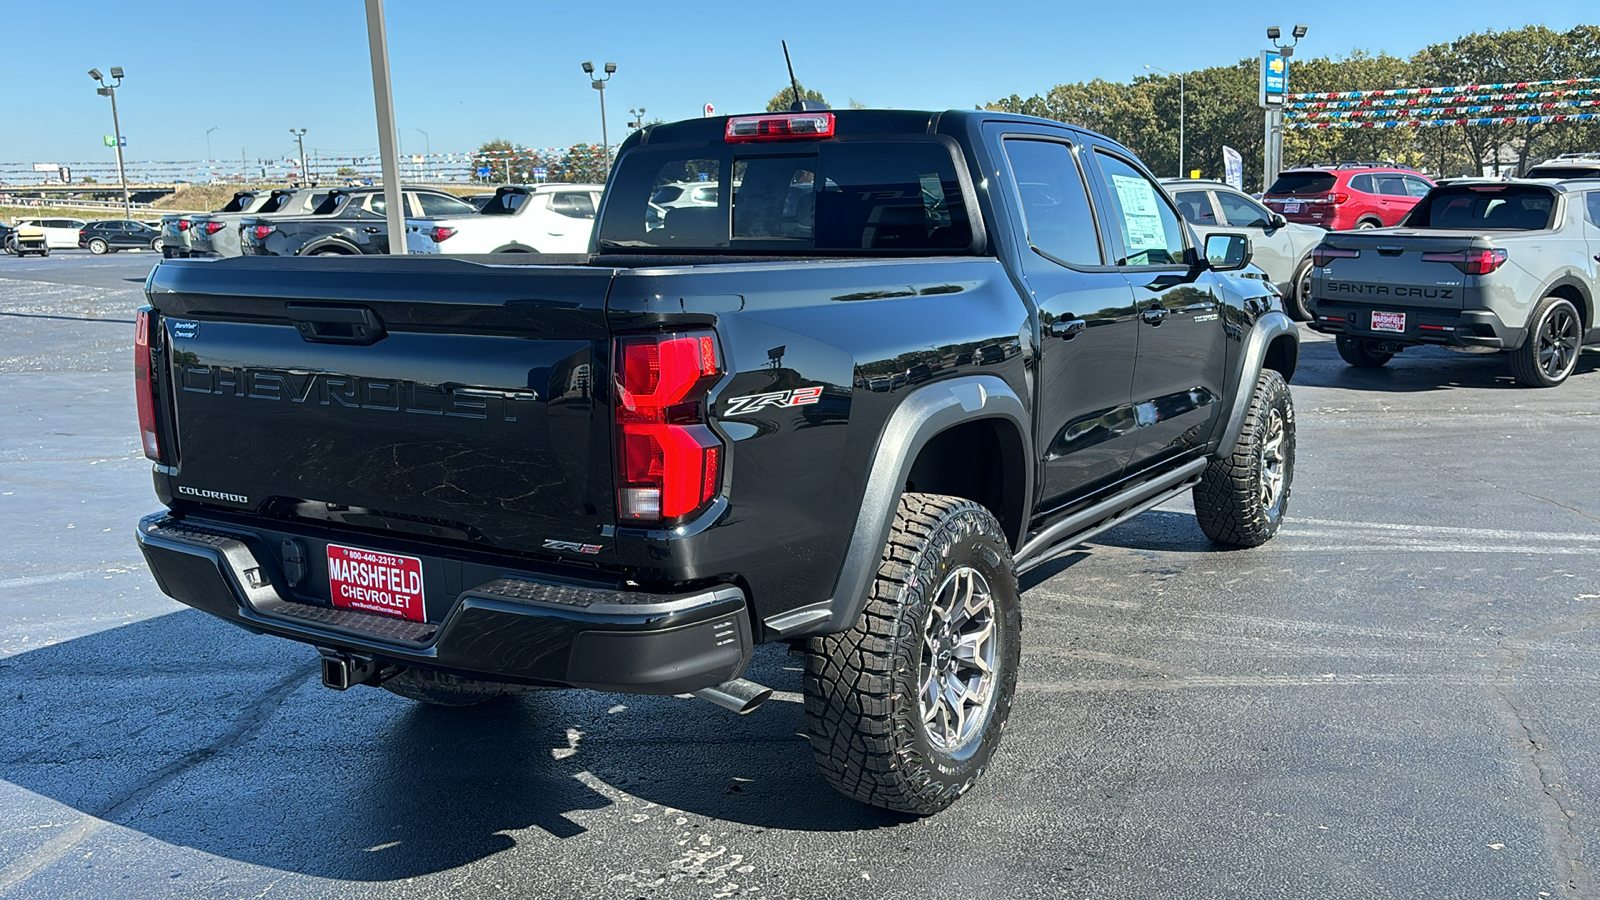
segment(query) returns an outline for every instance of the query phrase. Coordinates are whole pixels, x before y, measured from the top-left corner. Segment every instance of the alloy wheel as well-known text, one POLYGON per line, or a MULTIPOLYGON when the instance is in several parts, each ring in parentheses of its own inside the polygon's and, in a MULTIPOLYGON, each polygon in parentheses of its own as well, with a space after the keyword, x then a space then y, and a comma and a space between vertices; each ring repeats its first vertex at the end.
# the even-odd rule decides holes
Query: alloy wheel
POLYGON ((1538 362, 1545 375, 1553 380, 1561 380, 1575 362, 1579 348, 1578 323, 1571 311, 1563 306, 1556 306, 1540 325, 1538 336, 1538 362))
POLYGON ((994 698, 998 644, 996 606, 989 583, 978 570, 964 565, 948 575, 937 590, 925 625, 919 684, 919 710, 929 741, 947 752, 962 749, 980 734, 994 698))
POLYGON ((1284 449, 1285 430, 1283 416, 1277 408, 1269 410, 1264 422, 1260 458, 1261 501, 1263 509, 1270 511, 1276 507, 1282 495, 1285 479, 1285 466, 1284 449))

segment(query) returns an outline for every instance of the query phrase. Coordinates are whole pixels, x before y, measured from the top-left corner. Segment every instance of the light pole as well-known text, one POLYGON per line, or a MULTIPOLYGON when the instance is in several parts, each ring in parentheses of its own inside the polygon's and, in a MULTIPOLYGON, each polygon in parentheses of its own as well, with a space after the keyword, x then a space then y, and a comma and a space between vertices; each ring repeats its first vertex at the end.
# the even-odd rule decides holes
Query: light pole
MULTIPOLYGON (((1283 110, 1280 104, 1270 104, 1265 116, 1263 191, 1268 190, 1282 169, 1283 110)), ((1277 26, 1269 26, 1266 30, 1266 35, 1280 55, 1284 63, 1283 82, 1284 98, 1288 93, 1288 61, 1293 55, 1299 40, 1306 36, 1309 28, 1301 23, 1292 27, 1292 41, 1286 45, 1280 43, 1281 29, 1277 26)))
POLYGON ((300 179, 302 184, 310 182, 303 145, 303 138, 307 131, 304 127, 297 129, 292 128, 288 130, 295 138, 297 142, 299 155, 300 179))
POLYGON ((592 87, 600 92, 600 102, 602 121, 602 140, 606 174, 609 173, 610 163, 604 96, 606 83, 618 68, 614 62, 605 62, 604 67, 604 77, 598 77, 594 75, 595 67, 591 61, 584 61, 581 68, 591 79, 592 87))
POLYGON ((428 132, 420 128, 414 129, 423 134, 425 139, 425 156, 421 176, 424 181, 427 179, 427 169, 431 155, 431 139, 428 132))
POLYGON ((214 126, 206 129, 207 153, 206 155, 208 163, 211 159, 211 133, 219 129, 219 126, 214 126))
POLYGON ((1163 73, 1178 78, 1180 85, 1180 138, 1178 178, 1185 178, 1185 103, 1186 88, 1183 74, 1174 72, 1158 67, 1145 64, 1145 69, 1163 73))
POLYGON ((635 129, 641 129, 643 125, 643 118, 646 111, 645 107, 641 107, 636 110, 630 108, 629 112, 633 117, 633 121, 628 123, 628 127, 635 129))
POLYGON ((131 219, 131 201, 127 183, 115 91, 120 85, 124 77, 124 70, 120 67, 111 67, 109 71, 114 83, 107 85, 100 71, 92 68, 88 73, 91 78, 101 85, 97 90, 98 94, 109 97, 111 101, 114 128, 113 145, 115 149, 121 187, 124 202, 125 218, 131 219))

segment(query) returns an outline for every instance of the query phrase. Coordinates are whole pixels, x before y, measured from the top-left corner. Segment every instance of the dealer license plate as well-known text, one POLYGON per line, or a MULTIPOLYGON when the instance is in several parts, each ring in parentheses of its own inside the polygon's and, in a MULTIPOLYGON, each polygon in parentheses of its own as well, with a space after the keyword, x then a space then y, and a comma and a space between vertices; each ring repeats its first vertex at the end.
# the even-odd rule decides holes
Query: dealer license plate
POLYGON ((1283 207, 1283 213, 1296 213, 1301 211, 1301 204, 1298 202, 1286 202, 1283 207))
POLYGON ((1406 314, 1397 312, 1384 312, 1374 311, 1371 315, 1371 330, 1398 333, 1403 333, 1406 329, 1406 314))
POLYGON ((333 605, 337 607, 392 616, 418 622, 425 621, 421 559, 344 546, 329 543, 327 549, 330 595, 333 605))

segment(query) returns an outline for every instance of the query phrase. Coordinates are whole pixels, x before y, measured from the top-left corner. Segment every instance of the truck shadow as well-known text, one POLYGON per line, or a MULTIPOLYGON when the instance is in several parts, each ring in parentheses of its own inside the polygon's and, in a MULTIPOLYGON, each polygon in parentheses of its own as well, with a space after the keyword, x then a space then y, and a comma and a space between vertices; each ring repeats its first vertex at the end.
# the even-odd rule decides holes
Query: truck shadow
MULTIPOLYGON (((1411 347, 1379 369, 1360 369, 1350 366, 1339 356, 1334 342, 1327 340, 1305 340, 1301 346, 1299 364, 1290 385, 1338 388, 1362 391, 1397 392, 1407 393, 1465 388, 1522 390, 1511 374, 1506 354, 1497 353, 1480 354, 1456 352, 1437 347, 1411 347)), ((1592 350, 1581 354, 1571 378, 1581 378, 1600 371, 1600 353, 1592 350)))
POLYGON ((798 662, 778 647, 763 648, 748 675, 785 693, 742 719, 699 700, 551 691, 522 694, 463 709, 433 708, 365 687, 338 695, 317 684, 311 649, 247 634, 195 611, 186 610, 0 659, 0 779, 103 820, 168 843, 260 866, 328 878, 373 881, 413 877, 458 867, 512 848, 559 854, 564 841, 663 816, 695 816, 773 828, 834 831, 880 828, 907 820, 848 801, 828 787, 812 764, 804 730, 798 662))

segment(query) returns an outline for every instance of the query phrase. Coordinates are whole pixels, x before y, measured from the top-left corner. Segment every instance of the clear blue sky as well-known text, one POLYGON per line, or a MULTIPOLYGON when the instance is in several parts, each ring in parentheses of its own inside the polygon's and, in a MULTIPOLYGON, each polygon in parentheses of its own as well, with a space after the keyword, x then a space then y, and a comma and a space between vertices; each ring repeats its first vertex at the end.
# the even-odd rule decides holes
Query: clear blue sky
MULTIPOLYGON (((608 2, 528 3, 509 0, 389 0, 386 4, 398 126, 406 152, 423 152, 427 130, 433 152, 470 149, 497 135, 534 147, 559 147, 600 138, 598 99, 578 65, 586 59, 620 66, 605 94, 611 140, 622 139, 631 106, 667 120, 696 116, 708 101, 721 113, 759 110, 786 80, 779 40, 788 39, 800 80, 841 107, 852 97, 869 105, 905 108, 963 108, 1009 94, 1039 93, 1058 83, 1090 79, 1130 80, 1146 62, 1176 71, 1232 63, 1263 48, 1265 25, 1309 25, 1300 55, 1347 54, 1355 48, 1406 55, 1423 46, 1487 28, 1502 30, 1537 23, 1562 31, 1596 15, 1593 0, 1394 2, 1183 2, 1108 3, 807 0, 800 2, 608 2)), ((110 160, 101 137, 111 131, 109 107, 85 72, 120 64, 128 73, 118 98, 129 160, 200 159, 210 128, 215 158, 293 156, 290 127, 307 127, 306 147, 326 157, 374 153, 377 145, 363 6, 360 0, 90 2, 5 0, 0 22, 5 74, 0 95, 0 162, 110 160)))

